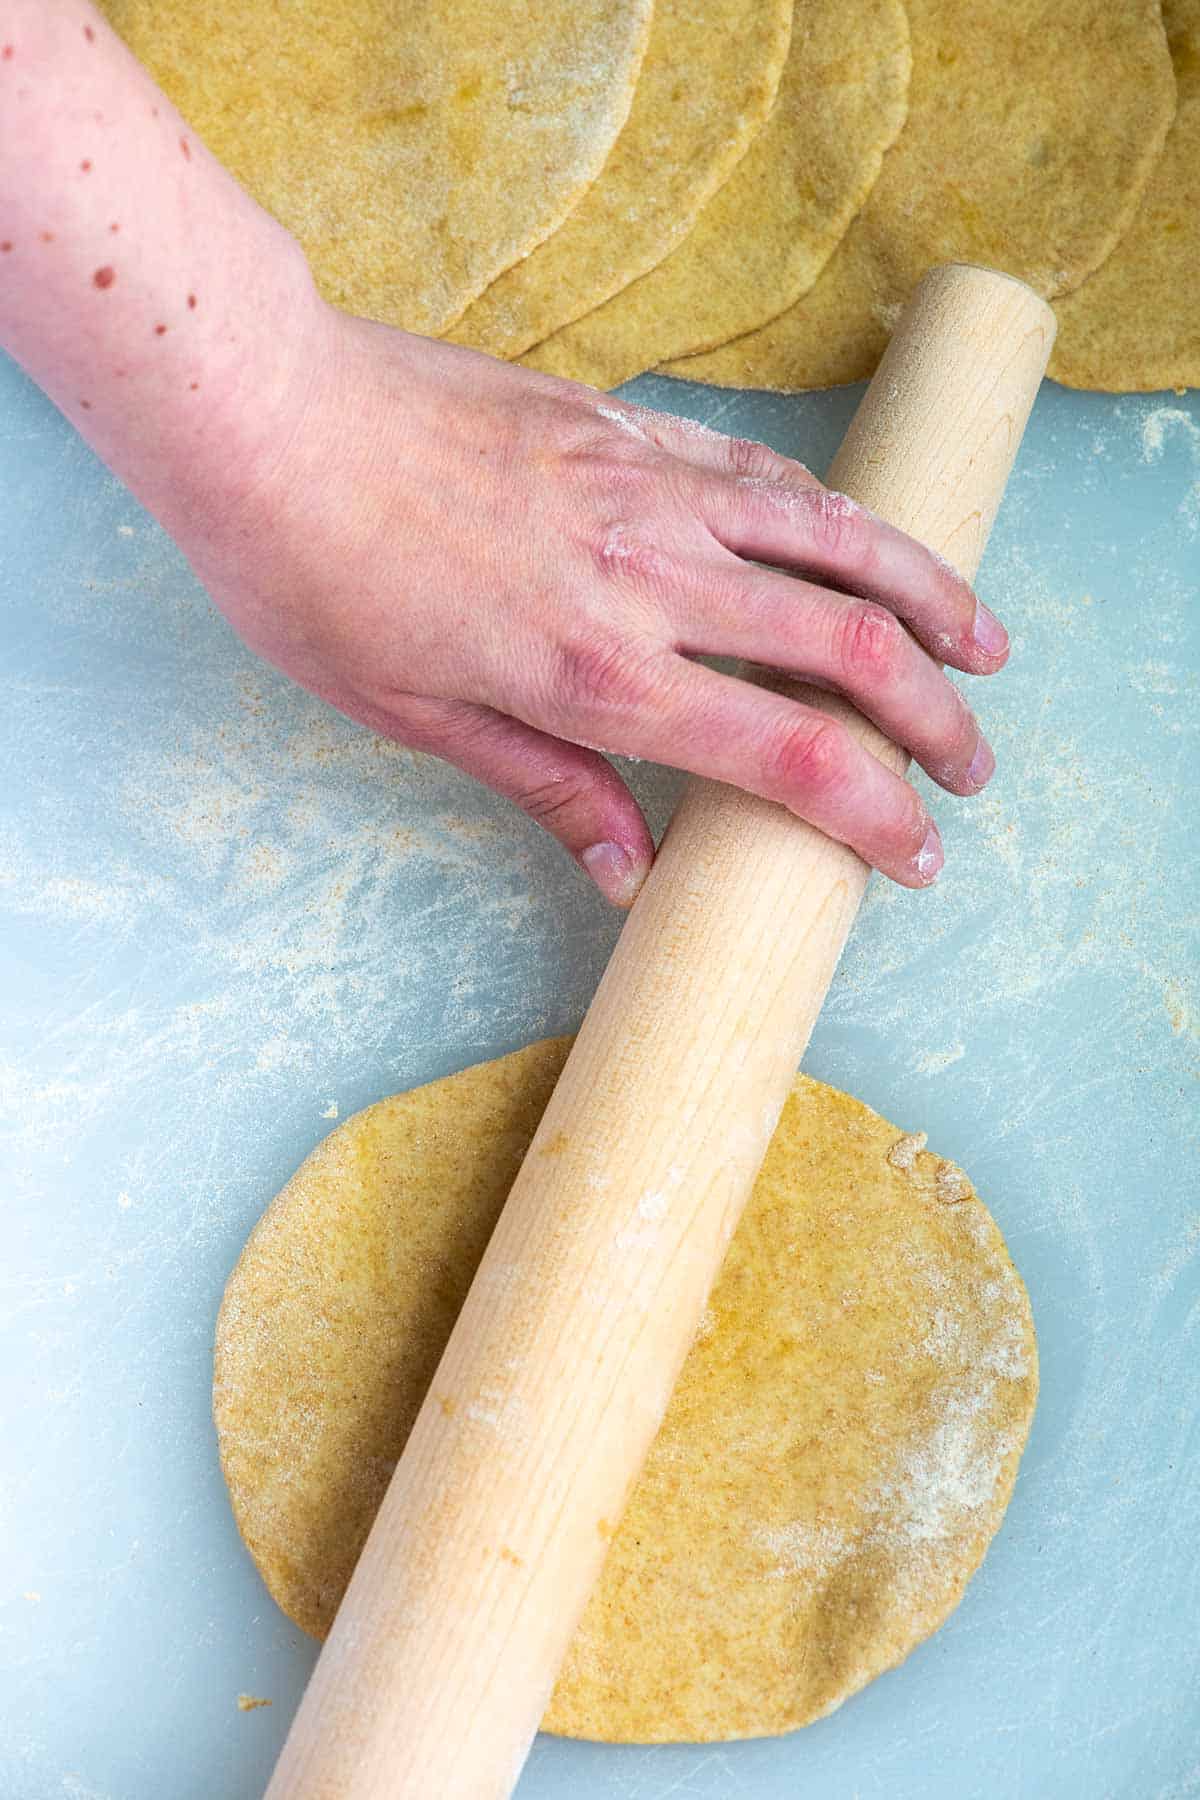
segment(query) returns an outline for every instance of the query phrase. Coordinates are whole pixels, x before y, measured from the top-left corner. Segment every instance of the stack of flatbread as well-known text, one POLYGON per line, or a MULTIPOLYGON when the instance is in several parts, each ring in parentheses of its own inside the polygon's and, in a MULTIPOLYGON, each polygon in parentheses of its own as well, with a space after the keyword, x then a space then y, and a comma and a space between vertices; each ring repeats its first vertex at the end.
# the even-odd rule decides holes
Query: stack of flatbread
POLYGON ((218 156, 303 242, 325 294, 348 309, 606 388, 652 368, 711 384, 795 391, 868 377, 910 290, 929 265, 950 259, 981 263, 1017 275, 1055 303, 1061 327, 1051 373, 1070 385, 1134 391, 1200 382, 1200 0, 773 0, 335 0, 102 1, 111 18, 218 156))

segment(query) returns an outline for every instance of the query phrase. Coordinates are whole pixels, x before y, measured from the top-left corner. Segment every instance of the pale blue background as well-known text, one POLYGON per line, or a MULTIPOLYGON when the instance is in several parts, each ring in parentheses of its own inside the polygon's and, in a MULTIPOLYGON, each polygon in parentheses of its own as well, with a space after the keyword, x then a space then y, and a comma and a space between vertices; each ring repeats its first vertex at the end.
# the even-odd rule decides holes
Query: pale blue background
MULTIPOLYGON (((0 366, 0 651, 0 1113, 5 1221, 0 1279, 0 1800, 248 1800, 261 1792, 313 1654, 271 1604, 234 1533, 209 1419, 210 1337, 223 1282, 257 1213, 339 1112, 577 1022, 617 928, 559 852, 514 813, 456 774, 373 742, 253 661, 214 614, 172 547, 17 372, 0 366), (238 1692, 270 1697, 272 1708, 240 1714, 238 1692)), ((935 1639, 830 1720, 785 1740, 716 1748, 608 1749, 540 1741, 521 1787, 522 1800, 667 1800, 667 1796, 924 1800, 1049 1796, 1174 1800, 1200 1793, 1197 1380, 1200 1345, 1200 1194, 1197 1181, 1197 577, 1200 570, 1200 404, 1167 396, 1115 400, 1046 389, 1040 399, 980 585, 1016 635, 1010 671, 974 695, 999 750, 1000 775, 980 802, 937 801, 949 863, 936 891, 913 897, 876 883, 816 1033, 808 1063, 968 1166, 999 1220, 1032 1295, 1042 1344, 1043 1398, 1008 1521, 959 1611, 935 1639)), ((647 379, 635 393, 825 465, 856 399, 850 392, 793 399, 734 396, 647 379)), ((632 774, 662 822, 673 784, 643 767, 632 774)))

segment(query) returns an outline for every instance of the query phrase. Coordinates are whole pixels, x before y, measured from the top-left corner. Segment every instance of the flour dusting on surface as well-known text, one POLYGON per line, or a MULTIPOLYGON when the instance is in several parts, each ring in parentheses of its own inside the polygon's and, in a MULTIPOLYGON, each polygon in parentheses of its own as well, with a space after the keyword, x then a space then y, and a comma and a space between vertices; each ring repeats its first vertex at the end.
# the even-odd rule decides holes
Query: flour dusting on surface
MULTIPOLYGON (((459 775, 374 741, 255 664, 213 617, 177 555, 10 372, 0 374, 20 416, 0 418, 18 554, 6 713, 12 762, 0 859, 8 1022, 0 1046, 0 1145, 20 1253, 0 1274, 19 1384, 11 1431, 19 1526, 9 1573, 15 1638, 13 1763, 32 1791, 100 1795, 70 1737, 73 1709, 37 1720, 45 1693, 129 1697, 110 1621, 135 1617, 146 1591, 195 1628, 156 1639, 141 1699, 154 1709, 210 1680, 218 1611, 264 1647, 286 1642, 251 1573, 239 1570, 212 1454, 207 1387, 215 1303, 250 1224, 329 1122, 388 1092, 578 1022, 619 924, 537 830, 459 775), (95 1548, 94 1566, 68 1583, 66 1522, 95 1548), (39 1470, 72 1472, 44 1505, 39 1470)), ((1200 1238, 1188 1163, 1196 1093, 1196 706, 1195 403, 1068 396, 1045 388, 979 585, 1014 635, 1013 661, 994 681, 961 681, 998 751, 998 777, 980 801, 957 801, 921 783, 947 838, 947 869, 933 891, 911 896, 875 879, 816 1032, 810 1067, 905 1120, 920 1120, 966 1166, 1002 1222, 1029 1283, 1045 1347, 1046 1394, 1014 1508, 970 1610, 894 1686, 917 1701, 928 1741, 1015 1744, 1087 1792, 1117 1747, 1165 1794, 1195 1787, 1193 1645, 1179 1603, 1195 1411, 1183 1404, 1200 1339, 1200 1238), (963 1042, 970 1054, 926 1073, 913 1063, 963 1042)), ((641 390, 824 466, 856 396, 748 397, 649 382, 641 390)), ((740 1748, 629 1754, 647 1796, 689 1782, 722 1795, 745 1777, 740 1748)), ((876 1728, 893 1703, 882 1692, 851 1732, 864 1784, 922 1780, 921 1751, 876 1728)), ((993 1337, 982 1374, 1018 1380, 1022 1346, 993 1337)), ((647 769, 634 776, 661 826, 672 779, 647 769)), ((856 1385, 866 1405, 885 1400, 897 1370, 873 1364, 856 1385)), ((926 1337, 952 1338, 947 1291, 933 1283, 926 1337)), ((974 1229, 971 1204, 937 1211, 946 1228, 974 1229)))
POLYGON ((754 1540, 773 1560, 768 1576, 774 1579, 808 1578, 814 1582, 825 1580, 846 1554, 847 1542, 844 1534, 831 1527, 816 1525, 803 1519, 778 1527, 759 1526, 754 1529, 754 1540))

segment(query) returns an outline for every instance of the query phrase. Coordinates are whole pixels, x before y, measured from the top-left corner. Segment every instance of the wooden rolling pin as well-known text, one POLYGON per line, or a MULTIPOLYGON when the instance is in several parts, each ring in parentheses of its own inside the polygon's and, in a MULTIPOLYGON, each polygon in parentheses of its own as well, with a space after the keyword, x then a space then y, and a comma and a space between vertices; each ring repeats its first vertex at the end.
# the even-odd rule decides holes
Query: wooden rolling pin
MULTIPOLYGON (((611 960, 477 1274, 296 1717, 268 1792, 269 1800, 479 1800, 512 1792, 629 1490, 653 1441, 728 1242, 747 1199, 868 880, 860 858, 775 805, 715 783, 690 784, 611 960)), ((829 482, 937 549, 973 577, 1053 343, 1051 309, 1018 281, 967 266, 936 268, 920 284, 832 466, 829 482)), ((838 711, 883 762, 902 770, 907 758, 841 701, 806 691, 803 698, 838 711)))

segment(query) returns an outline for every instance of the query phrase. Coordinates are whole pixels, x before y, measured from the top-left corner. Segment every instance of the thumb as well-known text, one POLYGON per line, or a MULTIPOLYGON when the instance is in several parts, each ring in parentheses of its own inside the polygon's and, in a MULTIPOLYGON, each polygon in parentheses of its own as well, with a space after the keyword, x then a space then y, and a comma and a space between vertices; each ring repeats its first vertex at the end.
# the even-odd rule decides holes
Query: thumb
POLYGON ((407 745, 436 754, 515 803, 556 838, 589 875, 606 899, 618 906, 630 907, 654 859, 654 842, 639 807, 623 780, 599 752, 572 744, 483 705, 414 697, 406 699, 402 716, 382 728, 407 745))

